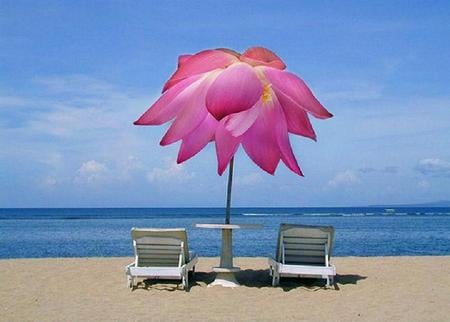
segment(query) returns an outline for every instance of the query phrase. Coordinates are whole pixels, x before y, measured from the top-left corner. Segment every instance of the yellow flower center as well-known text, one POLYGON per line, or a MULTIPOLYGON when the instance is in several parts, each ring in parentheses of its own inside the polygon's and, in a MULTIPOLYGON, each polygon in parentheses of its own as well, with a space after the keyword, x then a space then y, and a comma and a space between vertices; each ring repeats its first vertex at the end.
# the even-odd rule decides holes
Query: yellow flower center
POLYGON ((271 84, 267 84, 263 86, 263 93, 262 91, 261 99, 263 103, 267 103, 272 101, 271 88, 271 84))

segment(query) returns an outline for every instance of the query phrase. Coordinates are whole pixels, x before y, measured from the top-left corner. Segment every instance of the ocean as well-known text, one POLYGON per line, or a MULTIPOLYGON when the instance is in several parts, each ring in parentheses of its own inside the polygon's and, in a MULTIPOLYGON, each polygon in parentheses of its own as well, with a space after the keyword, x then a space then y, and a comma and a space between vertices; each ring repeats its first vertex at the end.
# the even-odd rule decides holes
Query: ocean
MULTIPOLYGON (((190 248, 194 250, 201 256, 218 256, 220 249, 221 235, 218 230, 194 228, 195 223, 222 223, 224 219, 224 208, 92 208, 90 209, 0 209, 0 258, 31 258, 54 257, 132 256, 133 252, 130 234, 131 227, 183 227, 187 229, 190 248)), ((280 223, 292 223, 318 225, 331 225, 335 227, 336 233, 333 255, 338 256, 390 256, 413 255, 450 255, 450 208, 369 208, 346 207, 344 208, 233 208, 231 219, 231 223, 259 224, 264 225, 262 229, 240 230, 233 232, 233 252, 235 256, 274 256, 277 234, 280 223)))

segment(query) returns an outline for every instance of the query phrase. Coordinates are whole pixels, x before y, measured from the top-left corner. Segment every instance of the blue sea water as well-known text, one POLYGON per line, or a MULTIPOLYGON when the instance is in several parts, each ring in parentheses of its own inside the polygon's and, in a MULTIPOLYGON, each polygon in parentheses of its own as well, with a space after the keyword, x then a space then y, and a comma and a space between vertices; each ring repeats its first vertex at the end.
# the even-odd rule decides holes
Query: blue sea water
MULTIPOLYGON (((218 256, 220 249, 220 232, 216 230, 194 228, 195 223, 222 223, 224 219, 224 208, 125 208, 105 209, 94 208, 92 209, 0 209, 0 258, 78 257, 103 256, 132 256, 132 247, 130 233, 131 227, 187 227, 190 247, 201 256, 218 256)), ((233 251, 235 256, 269 256, 274 253, 278 228, 281 223, 291 223, 335 226, 336 236, 334 251, 335 256, 444 255, 450 255, 450 208, 348 208, 233 208, 231 219, 232 223, 263 224, 263 229, 235 231, 233 237, 233 251)))

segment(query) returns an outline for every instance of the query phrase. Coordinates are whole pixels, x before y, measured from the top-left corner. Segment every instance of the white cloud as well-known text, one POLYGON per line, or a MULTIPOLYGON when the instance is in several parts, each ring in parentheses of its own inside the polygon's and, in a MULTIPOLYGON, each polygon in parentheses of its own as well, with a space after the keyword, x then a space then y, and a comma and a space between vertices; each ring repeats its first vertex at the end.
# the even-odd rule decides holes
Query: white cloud
POLYGON ((129 155, 123 163, 122 166, 124 171, 128 173, 128 172, 132 172, 134 171, 143 169, 144 167, 143 163, 137 157, 133 155, 129 155))
POLYGON ((56 76, 52 77, 40 77, 34 78, 34 82, 38 84, 43 85, 49 91, 54 93, 71 94, 81 94, 84 96, 91 94, 97 96, 104 94, 110 95, 108 94, 115 89, 111 84, 106 82, 96 79, 92 77, 80 74, 75 75, 70 75, 63 77, 56 76))
POLYGON ((0 108, 10 108, 14 107, 14 108, 23 106, 27 104, 28 103, 27 100, 21 97, 17 96, 0 96, 0 108))
MULTIPOLYGON (((106 101, 97 105, 87 105, 81 109, 76 106, 56 103, 54 104, 52 109, 48 111, 42 112, 36 115, 27 124, 30 130, 34 132, 59 136, 66 137, 74 135, 78 135, 80 131, 104 129, 116 129, 120 128, 121 122, 126 122, 124 118, 119 117, 120 110, 111 110, 105 105, 109 104, 106 101)), ((131 117, 128 124, 131 124, 131 117)))
POLYGON ((334 102, 339 101, 343 101, 347 102, 352 101, 360 101, 375 100, 381 98, 382 96, 383 87, 381 85, 358 83, 349 84, 347 88, 339 90, 332 90, 324 92, 321 96, 323 100, 329 100, 334 102))
POLYGON ((39 160, 42 163, 54 168, 61 166, 63 163, 63 155, 57 152, 52 152, 47 154, 39 160))
POLYGON ((361 182, 360 178, 357 175, 354 171, 350 170, 346 170, 346 171, 336 174, 336 176, 328 182, 328 185, 332 187, 347 186, 349 186, 357 184, 361 182))
POLYGON ((74 175, 67 175, 64 171, 65 166, 61 154, 53 153, 40 161, 49 166, 50 170, 48 175, 42 178, 39 183, 40 186, 46 188, 56 186, 62 184, 76 184, 107 183, 109 184, 129 182, 145 174, 147 170, 143 163, 136 157, 131 155, 126 157, 119 158, 108 162, 109 166, 104 163, 99 162, 95 160, 90 160, 82 163, 74 175))
POLYGON ((430 182, 426 180, 422 180, 417 183, 419 184, 417 184, 419 188, 424 190, 428 190, 431 186, 430 182))
POLYGON ((94 131, 114 130, 118 133, 125 128, 131 128, 133 122, 148 106, 156 97, 137 95, 128 90, 119 89, 110 84, 91 77, 81 75, 69 76, 34 79, 39 88, 40 96, 29 95, 21 96, 0 96, 0 107, 20 107, 22 111, 14 109, 16 119, 14 123, 2 125, 3 129, 14 129, 14 134, 39 135, 48 135, 66 138, 72 138, 90 134, 94 131))
POLYGON ((359 168, 358 171, 365 174, 368 173, 373 173, 379 171, 375 168, 371 167, 362 167, 364 168, 359 168))
POLYGON ((106 169, 107 169, 105 165, 94 160, 89 160, 91 161, 84 162, 80 168, 79 171, 82 175, 86 175, 98 173, 106 171, 106 169))
POLYGON ((62 180, 54 176, 46 176, 48 177, 44 177, 40 182, 40 186, 46 188, 51 188, 56 186, 62 183, 62 180))
MULTIPOLYGON (((341 126, 339 135, 344 140, 353 139, 357 138, 360 141, 364 141, 383 140, 379 143, 387 146, 397 144, 399 140, 409 141, 413 139, 422 140, 426 135, 440 140, 443 133, 448 133, 449 129, 448 115, 449 113, 450 97, 426 97, 394 98, 383 96, 377 100, 364 102, 364 105, 360 102, 337 102, 335 108, 331 108, 331 112, 336 113, 336 118, 331 120, 343 126, 351 127, 352 131, 343 131, 341 126)), ((426 148, 418 146, 416 149, 422 151, 426 148)), ((442 143, 438 140, 436 144, 442 143)), ((402 149, 407 147, 399 146, 402 149)))
POLYGON ((387 166, 380 170, 381 172, 390 174, 394 174, 398 173, 399 169, 399 167, 395 166, 387 166))
POLYGON ((262 174, 254 172, 237 178, 236 179, 235 181, 236 185, 245 185, 249 186, 256 185, 262 182, 263 180, 262 174))
POLYGON ((364 174, 377 173, 390 174, 394 174, 398 173, 399 169, 397 166, 386 166, 383 168, 365 167, 359 168, 358 170, 359 172, 364 174))
POLYGON ((147 180, 153 183, 160 182, 168 183, 169 182, 183 182, 188 180, 192 178, 195 174, 187 172, 182 164, 178 164, 174 161, 166 161, 166 166, 162 168, 157 166, 147 173, 147 180))
POLYGON ((105 175, 108 170, 105 164, 98 162, 94 160, 92 160, 82 163, 81 167, 77 171, 77 175, 75 178, 75 183, 93 183, 105 178, 105 175))
MULTIPOLYGON (((11 117, 7 120, 0 118, 0 138, 9 138, 1 143, 0 156, 20 158, 46 165, 41 175, 40 186, 49 186, 54 180, 48 178, 58 178, 57 183, 75 184, 98 182, 129 181, 136 178, 137 173, 144 175, 149 170, 143 165, 152 159, 147 159, 149 147, 157 149, 158 128, 151 132, 133 125, 133 121, 148 108, 155 97, 142 95, 129 89, 124 89, 88 76, 74 75, 54 77, 34 79, 34 89, 24 96, 0 96, 0 106, 13 107, 7 111, 11 117), (94 161, 101 159, 104 164, 94 161)), ((153 156, 160 151, 152 151, 153 156)))
POLYGON ((116 160, 114 170, 115 168, 115 179, 125 181, 129 181, 136 177, 136 175, 140 175, 147 172, 146 167, 142 161, 137 157, 133 155, 128 155, 127 157, 116 160))
POLYGON ((450 175, 450 162, 448 161, 436 158, 427 158, 427 159, 420 160, 418 165, 416 166, 416 170, 425 175, 428 175, 438 177, 449 177, 450 175))

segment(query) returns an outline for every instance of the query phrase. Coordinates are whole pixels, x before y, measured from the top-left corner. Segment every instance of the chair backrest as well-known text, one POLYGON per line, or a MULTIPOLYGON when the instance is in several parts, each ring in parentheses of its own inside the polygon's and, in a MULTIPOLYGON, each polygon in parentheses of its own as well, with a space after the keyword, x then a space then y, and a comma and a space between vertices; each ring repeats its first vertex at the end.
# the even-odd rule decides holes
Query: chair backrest
POLYGON ((284 264, 301 265, 323 265, 328 266, 331 256, 334 239, 334 227, 330 226, 313 226, 305 225, 281 224, 279 231, 276 254, 276 260, 284 264))
POLYGON ((189 261, 189 251, 186 231, 184 228, 166 229, 150 229, 132 228, 131 233, 134 247, 137 266, 142 267, 156 267, 160 266, 168 267, 181 266, 189 261))

